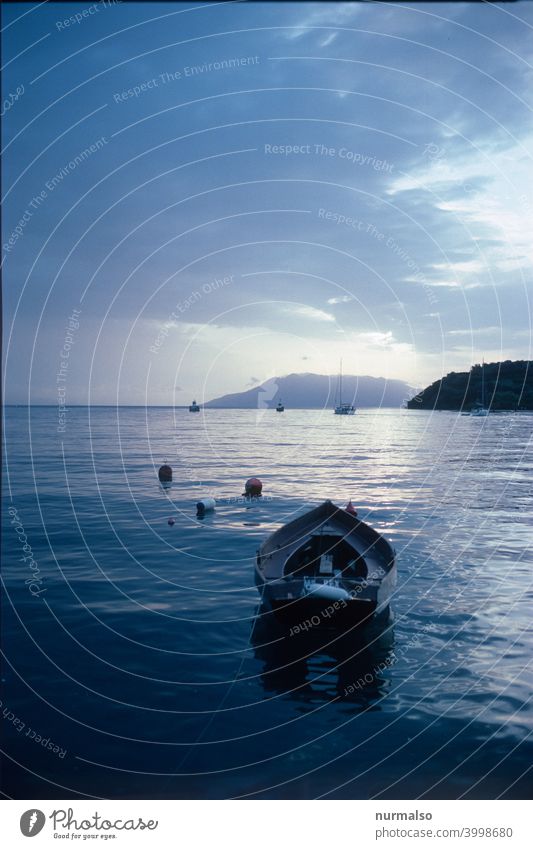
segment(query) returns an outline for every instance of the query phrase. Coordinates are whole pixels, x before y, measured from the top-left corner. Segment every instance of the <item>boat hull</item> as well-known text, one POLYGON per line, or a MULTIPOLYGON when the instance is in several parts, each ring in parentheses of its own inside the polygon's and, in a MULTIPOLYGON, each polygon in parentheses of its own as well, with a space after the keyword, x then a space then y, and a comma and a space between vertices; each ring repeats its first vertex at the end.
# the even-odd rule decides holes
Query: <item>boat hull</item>
POLYGON ((364 624, 374 617, 388 611, 396 582, 396 567, 395 565, 378 584, 370 585, 364 581, 354 586, 350 593, 338 598, 320 597, 313 593, 305 592, 303 581, 266 583, 258 566, 255 571, 256 584, 266 607, 273 611, 280 622, 294 626, 311 618, 313 627, 328 627, 341 628, 364 624))
POLYGON ((376 603, 355 600, 351 600, 343 604, 339 602, 328 603, 321 600, 306 597, 296 600, 290 600, 274 599, 269 605, 279 622, 292 628, 293 633, 304 632, 312 628, 331 628, 343 630, 363 625, 373 619, 376 614, 376 603))

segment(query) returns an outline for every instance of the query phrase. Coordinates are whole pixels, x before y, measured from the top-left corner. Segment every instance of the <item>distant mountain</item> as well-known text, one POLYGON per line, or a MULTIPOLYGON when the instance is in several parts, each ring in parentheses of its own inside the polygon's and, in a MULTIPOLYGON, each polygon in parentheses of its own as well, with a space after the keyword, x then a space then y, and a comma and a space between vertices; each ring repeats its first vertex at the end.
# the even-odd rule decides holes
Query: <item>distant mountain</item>
MULTIPOLYGON (((533 361, 505 361, 484 364, 485 406, 494 410, 533 410, 533 361)), ((473 406, 481 401, 482 369, 481 364, 476 364, 467 372, 452 372, 433 383, 408 402, 408 409, 470 410, 473 406)))
MULTIPOLYGON (((287 409, 307 409, 329 407, 333 408, 338 387, 338 375, 331 376, 306 373, 272 378, 258 386, 243 392, 225 395, 214 399, 204 405, 207 408, 273 409, 281 398, 287 409)), ((343 402, 352 403, 357 407, 401 407, 413 393, 412 387, 402 381, 364 376, 344 375, 343 380, 343 402)))

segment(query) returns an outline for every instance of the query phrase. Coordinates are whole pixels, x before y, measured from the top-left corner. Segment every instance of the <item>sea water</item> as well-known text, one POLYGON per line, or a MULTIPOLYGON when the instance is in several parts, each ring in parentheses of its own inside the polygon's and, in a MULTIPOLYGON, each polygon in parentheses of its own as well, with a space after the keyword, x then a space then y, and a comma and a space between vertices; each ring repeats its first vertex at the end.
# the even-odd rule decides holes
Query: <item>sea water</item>
POLYGON ((380 409, 359 410, 354 417, 335 417, 332 410, 207 410, 195 415, 173 408, 71 408, 60 431, 56 407, 6 407, 3 534, 4 567, 2 725, 5 751, 4 793, 17 798, 525 798, 531 795, 533 751, 532 660, 531 448, 532 415, 524 413, 471 418, 451 413, 380 409), (309 627, 290 637, 261 609, 253 575, 256 550, 269 533, 327 498, 342 506, 352 499, 360 517, 386 536, 397 551, 398 579, 390 616, 366 629, 342 635, 309 627), (242 498, 246 478, 260 476, 265 497, 251 504, 242 498), (173 487, 162 487, 156 472, 165 459, 174 469, 173 487), (197 519, 196 502, 205 496, 217 498, 217 510, 197 519))

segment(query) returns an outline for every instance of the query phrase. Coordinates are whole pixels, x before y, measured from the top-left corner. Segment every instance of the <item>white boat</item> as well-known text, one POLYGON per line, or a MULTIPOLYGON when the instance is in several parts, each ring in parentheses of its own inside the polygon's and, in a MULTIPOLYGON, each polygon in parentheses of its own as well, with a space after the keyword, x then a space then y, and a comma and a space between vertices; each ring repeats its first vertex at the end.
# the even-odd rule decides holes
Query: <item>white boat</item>
POLYGON ((194 399, 192 403, 189 407, 189 412, 194 412, 192 413, 200 412, 200 407, 194 399))
POLYGON ((485 406, 485 396, 484 373, 484 359, 482 360, 481 375, 481 402, 475 405, 472 408, 470 412, 470 416, 477 417, 484 417, 489 415, 489 410, 485 406))
POLYGON ((275 531, 261 546, 257 553, 255 577, 263 602, 271 608, 279 619, 285 622, 305 622, 332 627, 352 627, 363 623, 388 609, 396 578, 395 551, 385 538, 346 509, 340 509, 329 500, 275 531))
POLYGON ((354 415, 356 411, 355 407, 348 403, 342 403, 342 360, 340 361, 339 382, 339 402, 334 409, 334 413, 338 415, 354 415))
POLYGON ((354 415, 357 409, 351 405, 347 403, 343 403, 336 406, 333 412, 338 415, 354 415))

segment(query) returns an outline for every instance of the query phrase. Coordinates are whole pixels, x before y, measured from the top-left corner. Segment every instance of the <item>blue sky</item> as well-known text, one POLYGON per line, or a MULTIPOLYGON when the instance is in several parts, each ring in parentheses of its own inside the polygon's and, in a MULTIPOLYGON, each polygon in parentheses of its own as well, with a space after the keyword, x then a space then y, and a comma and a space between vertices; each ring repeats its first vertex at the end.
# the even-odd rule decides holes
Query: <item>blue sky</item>
POLYGON ((342 356, 345 372, 404 379, 418 387, 479 360, 531 358, 532 208, 533 8, 531 4, 233 3, 193 4, 109 3, 17 4, 3 6, 3 244, 5 393, 9 402, 55 403, 58 371, 64 368, 69 403, 187 403, 242 389, 273 376, 302 371, 334 373, 342 356))

